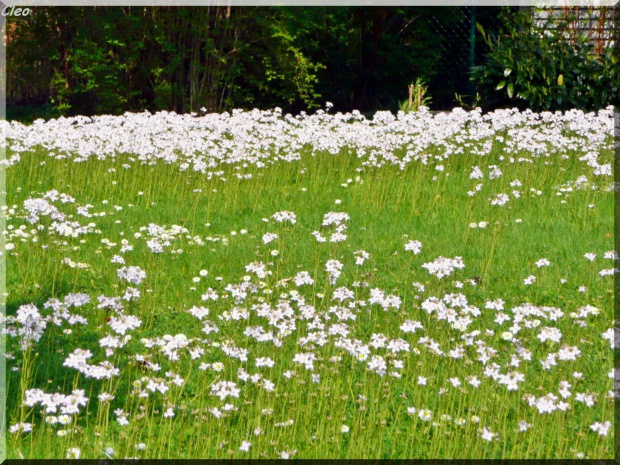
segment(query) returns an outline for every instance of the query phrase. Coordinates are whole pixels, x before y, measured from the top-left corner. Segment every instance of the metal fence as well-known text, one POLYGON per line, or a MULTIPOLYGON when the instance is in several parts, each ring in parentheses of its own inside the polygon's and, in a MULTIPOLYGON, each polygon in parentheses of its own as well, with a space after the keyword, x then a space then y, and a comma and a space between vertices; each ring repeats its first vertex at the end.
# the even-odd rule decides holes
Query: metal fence
POLYGON ((533 12, 534 17, 533 25, 541 30, 553 31, 557 26, 558 21, 566 23, 570 32, 566 40, 574 40, 579 36, 586 36, 593 46, 593 51, 598 54, 602 53, 613 48, 614 44, 614 25, 617 24, 618 16, 618 9, 609 7, 554 7, 550 8, 535 8, 533 12))
MULTIPOLYGON (((430 17, 431 26, 438 35, 438 43, 442 50, 442 58, 437 75, 430 85, 434 106, 440 109, 450 109, 456 106, 455 94, 472 97, 475 93, 475 87, 470 80, 471 67, 483 64, 488 47, 476 29, 476 23, 481 24, 486 31, 498 33, 504 22, 499 18, 503 8, 495 7, 463 6, 465 7, 437 8, 437 13, 430 17)), ((504 9, 504 12, 509 11, 516 12, 518 8, 504 9)))

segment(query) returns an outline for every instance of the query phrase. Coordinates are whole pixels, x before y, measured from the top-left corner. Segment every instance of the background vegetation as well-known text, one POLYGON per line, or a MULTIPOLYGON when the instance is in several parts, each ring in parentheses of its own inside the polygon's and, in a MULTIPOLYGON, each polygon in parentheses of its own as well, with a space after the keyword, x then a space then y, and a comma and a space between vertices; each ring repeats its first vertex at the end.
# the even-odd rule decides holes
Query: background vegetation
MULTIPOLYGON (((7 17, 8 118, 26 121, 63 115, 120 114, 133 111, 217 112, 238 108, 281 108, 286 112, 312 111, 331 101, 336 111, 359 110, 368 116, 378 110, 396 110, 407 97, 408 86, 420 79, 428 88, 432 110, 450 110, 461 103, 473 104, 475 94, 484 110, 518 107, 537 110, 598 109, 617 102, 618 78, 611 50, 593 47, 571 16, 582 11, 566 7, 544 34, 531 21, 532 10, 503 7, 387 7, 127 7, 37 8, 27 17, 7 17)), ((608 26, 610 11, 601 11, 597 28, 608 26)))
POLYGON ((531 15, 517 14, 510 21, 505 20, 506 27, 503 34, 487 34, 482 26, 478 24, 478 29, 489 49, 484 64, 472 68, 472 79, 477 83, 484 106, 494 108, 501 106, 512 105, 522 109, 530 108, 534 111, 563 110, 577 108, 598 110, 617 100, 620 81, 617 71, 617 56, 611 53, 597 53, 595 43, 584 34, 578 34, 574 24, 576 17, 568 15, 551 18, 543 30, 533 27, 531 15))
MULTIPOLYGON (((435 108, 451 109, 455 106, 454 93, 470 91, 467 70, 453 67, 457 55, 468 57, 470 45, 465 41, 455 43, 447 32, 467 34, 462 23, 468 17, 456 8, 383 8, 343 7, 339 8, 227 7, 128 7, 38 8, 28 17, 8 19, 8 83, 9 117, 29 120, 42 113, 71 115, 120 114, 126 111, 163 110, 182 112, 198 111, 204 107, 210 112, 236 108, 271 108, 278 106, 289 112, 311 110, 330 100, 338 111, 358 110, 368 113, 381 109, 397 110, 399 103, 407 97, 407 86, 418 78, 429 84, 435 108)), ((500 8, 478 8, 475 20, 491 31, 498 29, 500 8)), ((479 62, 487 49, 479 36, 474 55, 479 62)))

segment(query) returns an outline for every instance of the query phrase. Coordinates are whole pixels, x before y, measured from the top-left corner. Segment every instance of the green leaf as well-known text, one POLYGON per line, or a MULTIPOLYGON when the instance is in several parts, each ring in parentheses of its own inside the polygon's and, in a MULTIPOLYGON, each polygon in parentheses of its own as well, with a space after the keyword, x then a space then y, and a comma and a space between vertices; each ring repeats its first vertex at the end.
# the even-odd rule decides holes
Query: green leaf
POLYGON ((508 77, 511 74, 512 70, 513 69, 507 68, 504 71, 504 77, 508 77))
MULTIPOLYGON (((558 76, 557 83, 559 86, 563 86, 564 84, 564 79, 562 74, 561 74, 558 76)), ((560 101, 559 103, 561 103, 560 101)))
POLYGON ((512 98, 514 93, 514 87, 513 83, 509 83, 507 87, 507 90, 509 98, 512 98))
POLYGON ((502 81, 497 85, 496 90, 500 90, 506 85, 506 81, 502 81))

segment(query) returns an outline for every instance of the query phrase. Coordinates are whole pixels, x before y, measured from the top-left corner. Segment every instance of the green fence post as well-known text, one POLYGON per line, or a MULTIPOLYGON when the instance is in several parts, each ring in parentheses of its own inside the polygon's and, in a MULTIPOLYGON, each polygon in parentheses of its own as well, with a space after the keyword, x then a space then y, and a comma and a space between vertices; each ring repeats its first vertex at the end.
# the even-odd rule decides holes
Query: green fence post
MULTIPOLYGON (((469 68, 470 72, 475 65, 475 36, 476 26, 475 28, 476 22, 476 7, 472 5, 470 15, 470 47, 469 68)), ((475 91, 475 87, 471 81, 469 81, 469 86, 472 93, 475 91)))

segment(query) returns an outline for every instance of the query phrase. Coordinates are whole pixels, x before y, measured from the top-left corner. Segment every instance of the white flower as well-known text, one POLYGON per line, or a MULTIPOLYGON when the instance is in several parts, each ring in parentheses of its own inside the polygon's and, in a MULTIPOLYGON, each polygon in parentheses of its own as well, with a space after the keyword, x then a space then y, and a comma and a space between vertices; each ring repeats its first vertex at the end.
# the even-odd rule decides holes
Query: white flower
POLYGON ((264 358, 256 358, 255 363, 257 368, 264 367, 272 367, 276 364, 275 363, 271 358, 267 357, 262 357, 264 358))
POLYGON ((319 231, 313 231, 311 234, 316 238, 317 242, 322 243, 327 242, 327 239, 323 236, 321 235, 319 231))
POLYGON ((421 252, 422 244, 420 241, 414 240, 412 240, 405 244, 405 251, 411 251, 416 255, 420 253, 421 252))
POLYGON ((558 328, 552 327, 543 327, 537 337, 541 342, 545 342, 546 340, 550 340, 559 343, 562 336, 561 332, 558 328))
POLYGON ((337 260, 328 260, 325 265, 325 270, 328 271, 330 284, 335 284, 341 273, 344 266, 342 263, 337 260))
POLYGON ((370 254, 367 252, 363 250, 359 250, 355 252, 354 251, 356 261, 356 265, 361 266, 366 260, 370 258, 370 254))
POLYGON ((275 221, 280 223, 284 222, 288 222, 292 224, 296 224, 296 216, 294 212, 286 211, 279 211, 281 212, 276 212, 272 217, 275 221))
POLYGON ((408 320, 406 320, 400 327, 401 330, 406 333, 413 333, 418 329, 424 329, 422 324, 418 321, 408 320))
POLYGON ((211 386, 211 395, 214 395, 218 397, 223 401, 229 396, 238 398, 241 391, 240 389, 236 387, 236 383, 232 382, 224 381, 219 381, 212 385, 211 386))
POLYGON ((47 325, 47 323, 40 313, 35 305, 31 304, 26 304, 19 307, 16 316, 7 317, 6 322, 20 325, 15 331, 16 332, 11 334, 19 336, 21 349, 25 349, 31 345, 33 341, 38 342, 41 338, 47 325))
POLYGON ((146 278, 146 273, 140 267, 134 266, 124 267, 118 270, 117 271, 118 277, 136 285, 141 284, 142 280, 146 278))
POLYGON ((241 444, 241 447, 240 445, 239 450, 245 452, 249 452, 249 450, 252 445, 253 444, 247 441, 243 441, 241 444))
POLYGON ((504 193, 499 193, 501 194, 496 194, 495 198, 491 201, 491 205, 503 206, 507 203, 508 203, 510 199, 508 195, 504 193))
POLYGON ((31 432, 33 427, 34 426, 30 423, 18 423, 13 425, 9 428, 9 432, 10 434, 31 432))
POLYGON ((70 447, 67 451, 66 456, 67 459, 79 459, 81 455, 81 451, 79 448, 75 447, 71 448, 70 447))
POLYGON ((482 179, 483 177, 483 173, 479 167, 478 166, 474 166, 470 175, 470 179, 482 179))
POLYGON ((350 429, 348 426, 343 424, 340 429, 341 433, 347 433, 351 430, 350 429))
POLYGON ((266 244, 267 244, 277 239, 278 237, 278 235, 274 233, 267 233, 262 236, 263 243, 266 244))
POLYGON ((607 436, 610 428, 611 426, 611 421, 607 421, 603 423, 602 424, 598 422, 597 422, 591 425, 591 430, 595 432, 598 432, 600 436, 607 436))
POLYGON ((114 401, 115 396, 110 394, 106 392, 103 392, 97 396, 100 402, 104 403, 111 402, 113 399, 114 401))
POLYGON ((293 359, 293 362, 303 364, 307 370, 312 370, 314 367, 314 362, 317 359, 315 354, 310 352, 305 353, 296 353, 293 359))
POLYGON ((314 281, 308 272, 304 271, 300 271, 294 278, 294 281, 297 287, 304 285, 310 285, 314 284, 314 281))
POLYGON ((432 412, 429 410, 425 409, 421 409, 420 411, 419 409, 418 415, 419 419, 425 421, 430 421, 432 418, 432 412))
POLYGON ((348 214, 344 212, 330 212, 325 214, 323 219, 322 226, 326 227, 334 225, 339 227, 351 219, 348 214))
POLYGON ((189 311, 192 315, 200 320, 204 319, 205 317, 209 315, 209 309, 204 307, 201 307, 195 306, 191 308, 190 307, 189 311))
POLYGON ((499 177, 503 174, 502 173, 498 166, 494 165, 490 165, 489 168, 493 169, 492 170, 489 174, 489 179, 494 179, 499 177))
POLYGON ((435 260, 435 261, 423 264, 422 267, 427 269, 429 273, 435 276, 440 279, 451 274, 457 268, 464 268, 465 266, 461 257, 456 257, 452 259, 446 258, 441 256, 435 260))
POLYGON ((484 426, 483 431, 481 434, 481 438, 487 441, 492 441, 493 439, 497 434, 490 431, 485 427, 484 426))

